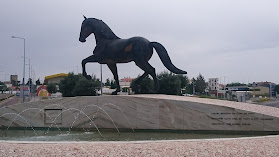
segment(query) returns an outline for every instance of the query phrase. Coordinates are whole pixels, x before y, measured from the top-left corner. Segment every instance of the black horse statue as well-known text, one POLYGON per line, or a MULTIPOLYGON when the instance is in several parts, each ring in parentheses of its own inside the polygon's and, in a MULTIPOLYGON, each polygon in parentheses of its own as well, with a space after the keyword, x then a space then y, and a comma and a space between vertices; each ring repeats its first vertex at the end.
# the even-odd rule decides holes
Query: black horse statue
POLYGON ((179 69, 174 66, 171 61, 165 48, 160 43, 156 42, 151 42, 146 39, 142 37, 134 37, 127 39, 122 39, 115 35, 111 29, 101 20, 94 18, 87 18, 84 16, 84 20, 81 26, 79 41, 82 42, 86 42, 86 38, 92 33, 94 33, 96 42, 96 46, 94 50, 92 55, 82 60, 82 66, 83 74, 87 79, 91 79, 91 75, 87 75, 85 67, 86 63, 91 62, 97 62, 101 64, 107 64, 112 73, 113 73, 117 88, 116 91, 112 92, 112 95, 116 95, 120 90, 117 68, 116 63, 126 63, 134 61, 136 65, 144 71, 144 74, 137 79, 135 83, 138 84, 145 77, 149 74, 151 75, 154 81, 155 85, 155 91, 158 91, 159 87, 158 81, 156 76, 155 69, 148 62, 151 57, 153 53, 153 47, 156 50, 161 60, 166 68, 172 72, 178 74, 187 74, 187 72, 179 69))

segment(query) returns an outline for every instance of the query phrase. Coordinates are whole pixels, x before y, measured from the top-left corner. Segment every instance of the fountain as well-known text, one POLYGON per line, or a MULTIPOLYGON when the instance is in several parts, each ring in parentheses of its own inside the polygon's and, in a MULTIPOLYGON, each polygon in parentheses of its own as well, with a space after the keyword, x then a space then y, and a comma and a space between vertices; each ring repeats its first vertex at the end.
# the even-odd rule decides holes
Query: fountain
POLYGON ((250 104, 224 101, 176 96, 152 95, 134 95, 132 96, 107 96, 85 97, 61 98, 13 105, 0 108, 0 140, 47 140, 62 141, 67 140, 81 141, 120 140, 148 140, 202 138, 235 137, 275 134, 279 133, 279 120, 278 109, 269 107, 250 104))

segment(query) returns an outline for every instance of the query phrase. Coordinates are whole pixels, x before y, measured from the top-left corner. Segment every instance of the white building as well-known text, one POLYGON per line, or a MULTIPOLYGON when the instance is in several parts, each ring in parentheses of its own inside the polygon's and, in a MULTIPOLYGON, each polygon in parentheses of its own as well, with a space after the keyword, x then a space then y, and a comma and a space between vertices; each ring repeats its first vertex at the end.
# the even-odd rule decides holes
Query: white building
POLYGON ((120 80, 119 79, 119 83, 121 87, 122 88, 130 88, 131 83, 133 79, 134 78, 124 78, 120 80))
POLYGON ((219 90, 219 79, 217 78, 209 78, 208 84, 209 90, 219 90))

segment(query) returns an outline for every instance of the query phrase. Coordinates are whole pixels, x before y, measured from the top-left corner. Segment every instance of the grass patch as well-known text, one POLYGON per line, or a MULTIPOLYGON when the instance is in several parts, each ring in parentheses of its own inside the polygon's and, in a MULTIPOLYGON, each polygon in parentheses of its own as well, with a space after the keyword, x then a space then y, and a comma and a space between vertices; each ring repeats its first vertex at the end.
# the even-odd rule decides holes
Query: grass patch
POLYGON ((263 102, 271 100, 268 98, 261 98, 258 100, 253 101, 256 102, 263 102))
POLYGON ((42 97, 41 99, 46 100, 44 99, 48 99, 48 97, 42 97))
POLYGON ((216 99, 216 98, 209 96, 205 95, 201 95, 201 96, 198 97, 201 98, 205 98, 212 99, 216 99))

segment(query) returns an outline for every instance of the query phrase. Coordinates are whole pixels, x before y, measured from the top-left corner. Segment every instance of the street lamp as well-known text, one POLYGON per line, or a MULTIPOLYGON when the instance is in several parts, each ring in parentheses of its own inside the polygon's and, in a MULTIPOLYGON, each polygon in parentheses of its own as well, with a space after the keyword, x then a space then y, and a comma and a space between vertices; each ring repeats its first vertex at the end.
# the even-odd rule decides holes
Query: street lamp
POLYGON ((24 57, 23 70, 23 84, 22 82, 23 88, 23 102, 24 104, 25 96, 24 91, 25 77, 25 38, 20 37, 12 36, 12 38, 21 39, 24 41, 24 57))
POLYGON ((101 78, 100 91, 100 95, 102 95, 103 94, 102 85, 103 87, 102 82, 102 64, 100 64, 100 66, 101 78))
POLYGON ((31 83, 30 70, 30 65, 31 67, 30 62, 30 58, 29 57, 25 57, 29 59, 29 64, 25 64, 28 65, 29 65, 29 77, 28 81, 29 91, 29 102, 31 99, 31 83))

